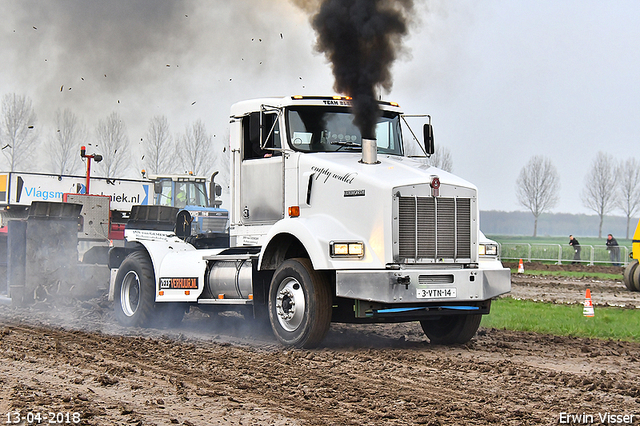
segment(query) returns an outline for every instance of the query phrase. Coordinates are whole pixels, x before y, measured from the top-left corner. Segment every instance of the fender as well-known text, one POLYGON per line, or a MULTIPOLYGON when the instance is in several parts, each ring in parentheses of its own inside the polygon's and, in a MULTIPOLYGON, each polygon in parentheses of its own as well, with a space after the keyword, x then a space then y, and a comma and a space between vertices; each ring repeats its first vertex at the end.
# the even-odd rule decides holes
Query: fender
POLYGON ((150 257, 153 265, 156 282, 160 272, 160 266, 166 255, 172 252, 189 251, 195 251, 196 249, 191 245, 177 238, 172 241, 159 241, 137 240, 138 243, 144 246, 150 257))
MULTIPOLYGON (((206 261, 202 260, 204 255, 220 253, 221 249, 201 250, 196 250, 192 245, 187 243, 176 237, 167 241, 137 240, 135 241, 142 245, 151 258, 156 283, 156 289, 159 289, 158 283, 159 277, 166 275, 177 278, 184 276, 196 276, 200 278, 201 285, 198 291, 194 291, 187 299, 196 299, 203 289, 204 279, 204 272, 206 268, 206 261), (177 258, 176 262, 164 262, 167 256, 177 258)), ((117 269, 112 269, 109 291, 109 297, 112 301, 115 289, 115 278, 117 273, 117 269)), ((161 301, 174 301, 170 294, 166 295, 170 297, 165 298, 161 301)), ((185 297, 179 297, 180 301, 184 301, 185 297)), ((156 292, 156 301, 158 301, 158 295, 156 292)))
POLYGON ((285 234, 291 235, 300 241, 308 253, 315 270, 361 269, 384 268, 384 262, 380 259, 371 245, 369 236, 357 235, 348 229, 340 222, 330 215, 318 214, 308 217, 286 218, 281 220, 272 226, 264 239, 263 249, 260 254, 259 261, 259 269, 263 270, 264 253, 275 237, 285 234), (365 253, 363 259, 341 258, 331 258, 329 254, 329 247, 331 241, 359 241, 365 243, 365 253))
POLYGON ((205 289, 207 262, 204 257, 218 254, 225 249, 197 249, 192 245, 177 238, 172 241, 138 241, 145 246, 151 258, 155 276, 157 290, 161 289, 159 283, 160 278, 198 278, 198 287, 185 291, 181 289, 164 289, 161 296, 157 291, 155 297, 156 302, 195 302, 205 289))

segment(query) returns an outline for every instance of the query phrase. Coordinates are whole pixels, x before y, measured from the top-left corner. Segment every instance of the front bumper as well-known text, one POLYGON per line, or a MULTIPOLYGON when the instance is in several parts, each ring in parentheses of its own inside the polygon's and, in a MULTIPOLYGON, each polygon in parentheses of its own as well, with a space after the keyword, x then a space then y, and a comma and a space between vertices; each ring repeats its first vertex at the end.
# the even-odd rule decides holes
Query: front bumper
POLYGON ((464 269, 432 269, 410 268, 394 270, 336 270, 336 295, 343 298, 388 304, 417 304, 437 302, 441 303, 478 302, 492 299, 511 290, 510 269, 501 267, 493 269, 474 268, 464 269), (420 294, 428 297, 417 297, 420 294))

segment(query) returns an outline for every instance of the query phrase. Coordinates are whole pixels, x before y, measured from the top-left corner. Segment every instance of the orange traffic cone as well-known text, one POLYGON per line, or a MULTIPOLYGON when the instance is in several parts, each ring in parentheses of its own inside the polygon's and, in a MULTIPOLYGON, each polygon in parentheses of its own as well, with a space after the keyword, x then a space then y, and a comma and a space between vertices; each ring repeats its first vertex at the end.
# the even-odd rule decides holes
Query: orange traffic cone
POLYGON ((523 260, 521 259, 519 260, 518 273, 524 273, 524 269, 523 260))
POLYGON ((594 315, 594 308, 592 302, 590 289, 587 289, 585 299, 583 311, 583 315, 586 317, 593 317, 594 315))

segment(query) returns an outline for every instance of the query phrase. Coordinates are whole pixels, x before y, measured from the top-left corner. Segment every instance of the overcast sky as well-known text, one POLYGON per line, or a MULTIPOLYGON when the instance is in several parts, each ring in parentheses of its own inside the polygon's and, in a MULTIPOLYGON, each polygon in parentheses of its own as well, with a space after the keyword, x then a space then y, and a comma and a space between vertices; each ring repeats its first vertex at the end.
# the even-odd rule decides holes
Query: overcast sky
MULTIPOLYGON (((639 157, 637 127, 640 120, 640 3, 636 1, 441 1, 418 2, 415 21, 405 41, 406 51, 393 67, 394 85, 387 99, 398 102, 405 112, 432 114, 437 144, 448 147, 453 157, 453 172, 478 185, 481 210, 522 210, 515 197, 515 181, 520 170, 534 154, 548 155, 560 172, 560 200, 553 212, 590 213, 581 200, 585 176, 598 151, 610 152, 615 158, 639 157)), ((50 1, 0 0, 0 58, 0 95, 15 93, 32 98, 42 141, 52 135, 55 110, 69 108, 83 119, 92 133, 97 123, 116 110, 124 120, 133 146, 138 146, 153 115, 167 115, 172 133, 183 133, 185 126, 201 118, 220 147, 228 133, 229 106, 237 101, 256 97, 332 93, 333 77, 324 56, 314 51, 315 36, 305 13, 286 0, 239 0, 50 1)), ((44 165, 46 153, 42 152, 33 158, 44 165)), ((141 165, 134 164, 131 174, 141 165)))

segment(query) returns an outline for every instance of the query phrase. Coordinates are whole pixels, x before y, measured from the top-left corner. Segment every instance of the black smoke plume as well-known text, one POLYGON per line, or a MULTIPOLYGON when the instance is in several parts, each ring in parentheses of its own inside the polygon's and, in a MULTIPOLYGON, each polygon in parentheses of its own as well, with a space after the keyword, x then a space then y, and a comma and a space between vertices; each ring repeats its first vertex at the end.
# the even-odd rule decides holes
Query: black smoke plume
POLYGON ((377 100, 377 92, 380 87, 390 92, 392 84, 391 67, 401 49, 401 39, 407 32, 408 20, 413 8, 413 0, 323 0, 318 13, 310 19, 317 34, 317 50, 325 54, 332 66, 335 81, 334 90, 352 97, 353 101, 354 122, 360 130, 364 138, 374 139, 376 122, 380 112, 377 100))

